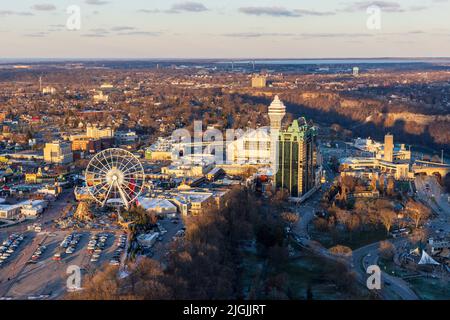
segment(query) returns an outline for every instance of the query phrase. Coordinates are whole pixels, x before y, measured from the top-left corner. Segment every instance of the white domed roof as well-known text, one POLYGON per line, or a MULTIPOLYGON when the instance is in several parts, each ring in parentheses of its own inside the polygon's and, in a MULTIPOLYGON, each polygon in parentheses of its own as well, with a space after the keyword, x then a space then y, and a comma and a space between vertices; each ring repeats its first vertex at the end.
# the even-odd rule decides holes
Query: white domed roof
POLYGON ((272 113, 285 113, 286 109, 286 108, 282 101, 280 100, 278 95, 276 95, 273 101, 269 107, 269 114, 272 113))

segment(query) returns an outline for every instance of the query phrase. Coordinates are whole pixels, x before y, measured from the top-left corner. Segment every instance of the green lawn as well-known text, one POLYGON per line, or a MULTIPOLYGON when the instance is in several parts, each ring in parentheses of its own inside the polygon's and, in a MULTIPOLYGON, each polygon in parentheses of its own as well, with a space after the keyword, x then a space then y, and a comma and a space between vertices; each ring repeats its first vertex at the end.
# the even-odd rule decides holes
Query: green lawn
POLYGON ((331 231, 322 232, 315 229, 313 225, 310 225, 310 234, 312 239, 321 243, 325 248, 330 248, 336 245, 343 245, 349 247, 353 250, 375 242, 381 241, 387 239, 387 234, 385 229, 381 228, 373 229, 362 232, 358 232, 350 233, 345 231, 339 232, 335 232, 334 237, 331 231))
POLYGON ((418 273, 413 271, 402 268, 398 266, 392 261, 387 261, 383 259, 380 259, 378 264, 382 270, 388 274, 398 277, 405 277, 415 275, 419 274, 418 273))
MULTIPOLYGON (((292 299, 298 300, 302 300, 306 299, 308 286, 311 287, 314 300, 334 300, 357 299, 364 299, 367 297, 353 297, 339 289, 329 278, 329 275, 335 271, 335 264, 314 256, 303 256, 303 257, 292 259, 280 266, 275 270, 271 270, 267 276, 284 274, 288 277, 286 283, 288 284, 292 299)), ((260 279, 263 261, 254 254, 244 253, 244 288, 249 285, 260 279)))
POLYGON ((441 280, 437 279, 423 278, 413 279, 407 280, 412 286, 414 290, 419 296, 422 300, 450 300, 450 283, 448 282, 446 283, 441 280))

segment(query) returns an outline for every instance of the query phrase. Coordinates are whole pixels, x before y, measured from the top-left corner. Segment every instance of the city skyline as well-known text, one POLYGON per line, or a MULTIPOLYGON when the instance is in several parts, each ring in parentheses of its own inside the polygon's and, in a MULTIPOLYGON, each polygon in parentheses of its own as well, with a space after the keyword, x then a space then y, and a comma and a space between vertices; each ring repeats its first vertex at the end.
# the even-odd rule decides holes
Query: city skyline
POLYGON ((85 59, 106 58, 135 59, 150 58, 256 58, 300 58, 439 57, 450 56, 450 45, 448 41, 450 30, 446 21, 446 13, 450 7, 450 1, 443 0, 413 1, 349 1, 335 2, 330 0, 297 2, 289 0, 279 1, 230 1, 225 5, 216 0, 200 1, 154 1, 150 4, 141 0, 135 0, 125 3, 113 0, 55 1, 26 0, 19 3, 6 3, 0 11, 1 31, 3 42, 0 58, 81 58, 85 59), (67 22, 71 15, 66 10, 72 6, 78 6, 80 10, 80 30, 67 30, 67 22), (379 27, 368 28, 368 20, 372 15, 366 10, 374 5, 381 9, 379 27))

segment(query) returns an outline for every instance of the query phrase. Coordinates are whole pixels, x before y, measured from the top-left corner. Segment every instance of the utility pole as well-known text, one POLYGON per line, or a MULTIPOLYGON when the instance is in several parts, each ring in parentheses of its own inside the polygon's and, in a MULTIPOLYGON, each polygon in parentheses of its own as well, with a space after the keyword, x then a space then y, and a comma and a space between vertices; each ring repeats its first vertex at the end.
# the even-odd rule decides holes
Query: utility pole
POLYGON ((443 165, 444 163, 444 151, 442 148, 441 153, 441 161, 443 165))

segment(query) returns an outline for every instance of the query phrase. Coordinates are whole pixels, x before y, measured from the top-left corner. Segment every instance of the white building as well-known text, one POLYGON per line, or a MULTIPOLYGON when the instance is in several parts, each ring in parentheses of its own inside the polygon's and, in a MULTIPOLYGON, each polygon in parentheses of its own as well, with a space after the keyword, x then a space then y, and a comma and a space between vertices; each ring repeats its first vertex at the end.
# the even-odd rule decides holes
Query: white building
POLYGON ((19 205, 9 205, 1 204, 0 207, 0 218, 3 219, 16 219, 19 217, 21 210, 21 206, 19 205))
POLYGON ((370 138, 364 139, 358 138, 354 140, 353 147, 354 147, 362 151, 374 153, 378 153, 383 148, 383 144, 380 143, 375 141, 369 137, 370 138))
POLYGON ((271 144, 270 127, 263 127, 258 129, 249 131, 236 140, 227 145, 227 163, 232 164, 271 164, 271 144))
POLYGON ((47 206, 47 201, 43 200, 30 200, 19 203, 21 207, 21 214, 27 217, 32 217, 32 218, 36 217, 44 211, 47 206))
POLYGON ((116 140, 119 144, 124 144, 135 143, 138 139, 138 137, 135 131, 130 131, 117 131, 114 135, 114 136, 116 140))
POLYGON ((138 204, 145 210, 149 212, 154 212, 159 215, 173 216, 176 215, 177 211, 177 207, 167 199, 149 198, 143 197, 139 197, 138 200, 138 204))

